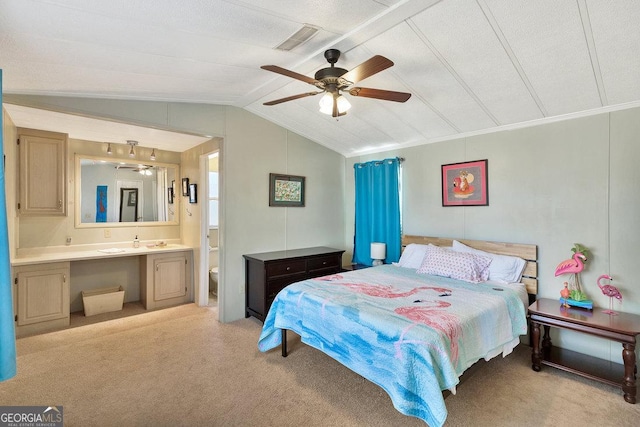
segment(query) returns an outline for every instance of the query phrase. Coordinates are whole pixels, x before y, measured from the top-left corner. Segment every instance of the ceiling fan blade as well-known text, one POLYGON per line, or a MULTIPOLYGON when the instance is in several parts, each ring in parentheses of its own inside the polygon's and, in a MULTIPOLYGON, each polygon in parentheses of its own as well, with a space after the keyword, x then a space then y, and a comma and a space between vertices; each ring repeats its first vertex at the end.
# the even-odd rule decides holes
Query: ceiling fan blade
POLYGON ((323 92, 315 91, 317 92, 311 92, 298 94, 283 98, 267 102, 266 102, 262 105, 270 106, 293 100, 298 99, 305 97, 312 96, 323 92))
POLYGON ((302 81, 310 84, 315 85, 321 83, 315 79, 283 68, 275 65, 265 65, 261 67, 262 69, 276 73, 302 81))
POLYGON ((344 79, 354 84, 390 67, 394 65, 392 61, 382 56, 376 55, 341 76, 344 79))
POLYGON ((357 96, 364 97, 373 98, 398 102, 405 102, 411 97, 410 93, 391 91, 378 89, 359 87, 356 87, 349 89, 349 94, 353 96, 357 96))

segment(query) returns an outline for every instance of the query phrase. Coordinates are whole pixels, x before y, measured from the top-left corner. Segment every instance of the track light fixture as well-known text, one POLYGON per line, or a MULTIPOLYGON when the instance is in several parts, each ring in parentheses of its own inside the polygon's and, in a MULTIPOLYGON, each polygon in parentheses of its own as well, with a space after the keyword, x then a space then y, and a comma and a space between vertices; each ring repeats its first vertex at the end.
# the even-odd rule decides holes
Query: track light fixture
POLYGON ((112 152, 111 145, 112 144, 108 143, 107 151, 106 151, 108 155, 112 155, 112 152))
POLYGON ((138 141, 132 140, 127 140, 127 145, 128 143, 131 147, 129 153, 129 157, 135 157, 135 153, 134 148, 138 143, 138 141))
POLYGON ((155 149, 154 147, 152 150, 152 152, 150 156, 150 160, 154 161, 156 160, 155 149))

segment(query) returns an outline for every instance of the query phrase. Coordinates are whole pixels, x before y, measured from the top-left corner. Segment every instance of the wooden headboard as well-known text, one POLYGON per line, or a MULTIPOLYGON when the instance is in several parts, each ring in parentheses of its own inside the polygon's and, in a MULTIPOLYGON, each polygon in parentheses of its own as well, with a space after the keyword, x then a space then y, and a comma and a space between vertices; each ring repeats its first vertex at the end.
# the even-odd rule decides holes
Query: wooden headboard
MULTIPOLYGON (((529 244, 520 244, 475 240, 455 239, 456 240, 472 248, 502 255, 514 256, 519 257, 527 261, 521 282, 525 284, 528 293, 532 295, 537 295, 537 245, 529 244)), ((411 243, 422 244, 432 244, 436 246, 451 246, 454 239, 449 238, 430 237, 424 236, 403 235, 402 240, 402 248, 411 243)))

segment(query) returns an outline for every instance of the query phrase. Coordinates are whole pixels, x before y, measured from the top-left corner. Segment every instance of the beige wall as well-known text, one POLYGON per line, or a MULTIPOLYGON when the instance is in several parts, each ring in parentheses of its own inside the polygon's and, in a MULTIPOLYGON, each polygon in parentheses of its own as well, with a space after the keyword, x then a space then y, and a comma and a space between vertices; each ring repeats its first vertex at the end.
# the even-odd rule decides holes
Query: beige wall
POLYGON ((227 114, 225 139, 221 153, 220 162, 223 187, 221 213, 220 244, 221 279, 224 283, 225 319, 244 316, 244 265, 243 254, 315 246, 327 246, 344 248, 344 196, 344 157, 332 151, 245 111, 229 107, 227 114), (268 183, 269 173, 281 173, 306 176, 306 207, 268 207, 268 183))
MULTIPOLYGON (((5 95, 5 101, 40 108, 46 108, 107 118, 145 126, 210 135, 217 141, 213 146, 205 144, 183 153, 181 157, 182 174, 194 182, 198 180, 198 157, 220 145, 221 199, 219 241, 220 283, 218 292, 221 320, 227 322, 243 317, 245 304, 243 254, 313 246, 332 246, 344 249, 344 157, 336 153, 243 110, 231 107, 192 104, 5 95), (276 208, 268 206, 268 175, 272 172, 307 176, 306 208, 276 208)), ((197 284, 199 270, 200 203, 193 205, 184 202, 181 207, 181 235, 183 243, 194 246, 194 275, 197 284), (187 207, 192 215, 185 215, 187 207)), ((54 233, 61 236, 69 230, 55 230, 60 226, 53 226, 54 233)))
MULTIPOLYGON (((206 197, 204 193, 205 185, 200 179, 200 157, 204 155, 220 149, 222 142, 222 138, 215 138, 207 142, 182 153, 181 157, 182 173, 181 171, 182 178, 188 178, 190 184, 194 183, 197 184, 197 204, 189 204, 188 198, 180 195, 182 199, 181 218, 182 239, 183 243, 194 248, 194 267, 194 283, 200 283, 200 270, 201 250, 205 250, 208 264, 208 248, 201 248, 201 223, 202 207, 206 201, 206 197)), ((200 298, 196 292, 196 302, 201 305, 207 305, 206 299, 203 294, 200 298)), ((209 280, 205 277, 205 283, 209 280)))
MULTIPOLYGON (((608 307, 608 300, 595 284, 599 275, 609 273, 623 294, 623 304, 615 304, 617 310, 640 314, 640 284, 636 281, 635 253, 640 244, 640 231, 637 220, 640 209, 640 192, 635 188, 634 180, 640 157, 640 109, 636 108, 509 131, 499 132, 348 159, 345 170, 347 192, 345 246, 351 246, 353 207, 353 163, 396 156, 404 157, 403 170, 404 233, 411 234, 538 244, 539 257, 539 297, 558 299, 565 277, 554 277, 554 271, 559 262, 570 257, 573 243, 582 243, 594 254, 582 276, 587 293, 597 306, 608 307), (489 207, 442 207, 440 165, 488 158, 489 207)), ((621 362, 621 345, 568 332, 554 338, 556 344, 603 358, 621 362)))

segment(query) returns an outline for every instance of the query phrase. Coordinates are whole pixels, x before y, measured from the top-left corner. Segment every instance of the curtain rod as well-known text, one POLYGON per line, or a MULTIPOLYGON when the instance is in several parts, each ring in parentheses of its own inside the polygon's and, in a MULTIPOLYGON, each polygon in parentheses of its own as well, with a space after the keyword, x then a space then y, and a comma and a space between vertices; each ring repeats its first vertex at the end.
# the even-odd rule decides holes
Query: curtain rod
MULTIPOLYGON (((391 160, 391 158, 388 158, 384 160, 375 160, 363 163, 356 163, 355 162, 354 167, 363 167, 361 166, 367 163, 372 163, 376 165, 382 164, 385 160, 391 160)), ((401 157, 397 157, 394 159, 397 159, 399 163, 403 163, 405 160, 405 158, 401 157)))

